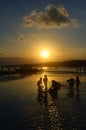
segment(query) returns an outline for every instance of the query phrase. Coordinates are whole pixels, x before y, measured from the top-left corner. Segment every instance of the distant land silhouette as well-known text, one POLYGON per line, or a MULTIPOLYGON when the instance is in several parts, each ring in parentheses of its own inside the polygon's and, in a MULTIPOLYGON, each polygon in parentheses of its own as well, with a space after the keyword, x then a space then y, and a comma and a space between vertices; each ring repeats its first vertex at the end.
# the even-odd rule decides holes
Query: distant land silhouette
POLYGON ((0 57, 0 66, 9 65, 23 65, 21 64, 25 65, 36 66, 37 67, 38 66, 42 66, 57 67, 61 67, 59 66, 64 67, 70 67, 81 66, 83 66, 81 67, 86 66, 86 60, 76 60, 62 61, 57 61, 51 62, 53 61, 49 62, 41 62, 37 59, 33 58, 28 58, 14 57, 0 57))
POLYGON ((24 64, 37 63, 38 61, 38 59, 33 58, 29 58, 15 57, 0 57, 0 66, 3 65, 19 65, 24 64))
POLYGON ((40 63, 32 64, 32 66, 41 66, 54 67, 86 67, 86 60, 70 60, 72 61, 67 61, 53 62, 48 62, 40 63))

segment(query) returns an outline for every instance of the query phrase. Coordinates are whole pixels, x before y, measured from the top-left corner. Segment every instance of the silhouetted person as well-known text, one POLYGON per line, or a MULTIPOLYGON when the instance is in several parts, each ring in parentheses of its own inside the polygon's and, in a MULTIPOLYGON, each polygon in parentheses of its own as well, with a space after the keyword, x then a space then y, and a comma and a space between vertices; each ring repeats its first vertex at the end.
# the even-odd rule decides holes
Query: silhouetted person
POLYGON ((61 85, 59 84, 61 83, 54 81, 56 80, 52 80, 52 86, 48 89, 50 90, 48 90, 50 94, 54 100, 58 98, 58 90, 59 90, 61 85))
POLYGON ((37 83, 38 88, 38 92, 43 92, 43 87, 42 82, 42 78, 40 78, 37 83))
POLYGON ((44 98, 43 87, 42 82, 42 78, 40 78, 37 83, 38 89, 37 101, 38 101, 41 107, 43 106, 44 98))
POLYGON ((48 80, 47 75, 44 75, 43 81, 44 83, 45 89, 45 93, 47 90, 47 86, 48 80))
POLYGON ((72 96, 73 96, 74 92, 73 90, 74 84, 74 79, 73 78, 69 78, 71 79, 67 80, 69 87, 69 95, 72 96))
POLYGON ((75 81, 76 85, 76 89, 78 93, 79 90, 80 82, 79 76, 77 76, 75 81))
POLYGON ((44 91, 43 91, 42 78, 39 79, 37 83, 38 89, 38 90, 37 100, 42 108, 43 104, 45 106, 47 106, 48 102, 47 97, 47 87, 46 89, 47 85, 47 76, 45 74, 44 81, 46 90, 44 91))

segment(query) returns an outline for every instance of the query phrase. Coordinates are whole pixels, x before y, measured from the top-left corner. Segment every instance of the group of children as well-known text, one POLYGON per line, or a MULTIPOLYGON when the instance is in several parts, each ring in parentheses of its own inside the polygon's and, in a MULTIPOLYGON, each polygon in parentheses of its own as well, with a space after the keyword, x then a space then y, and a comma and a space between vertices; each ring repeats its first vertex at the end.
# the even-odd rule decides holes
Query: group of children
POLYGON ((76 79, 71 78, 68 80, 67 81, 69 89, 69 94, 73 94, 74 90, 73 92, 74 88, 74 83, 76 87, 76 91, 79 92, 80 81, 79 76, 76 76, 76 79))
MULTIPOLYGON (((43 91, 47 92, 48 90, 48 86, 47 88, 48 83, 48 79, 47 75, 44 75, 44 76, 43 80, 41 77, 38 81, 37 84, 38 88, 38 92, 43 92, 43 91), (44 84, 44 85, 43 86, 43 84, 44 84)), ((76 76, 76 79, 72 78, 71 77, 68 81, 67 79, 68 86, 69 84, 69 89, 72 90, 73 90, 74 83, 76 86, 76 90, 79 91, 80 81, 79 76, 76 76)), ((52 80, 52 85, 50 89, 52 88, 56 88, 57 85, 57 89, 62 85, 60 83, 55 81, 56 80, 52 80)))
POLYGON ((52 84, 50 88, 46 87, 48 86, 48 79, 47 74, 46 76, 45 74, 43 79, 41 78, 39 79, 37 83, 38 89, 38 98, 37 98, 40 103, 42 103, 43 100, 45 102, 47 99, 47 93, 49 93, 53 99, 59 98, 58 97, 58 91, 60 88, 60 86, 63 86, 58 82, 57 82, 54 80, 52 80, 52 84))
POLYGON ((39 79, 37 83, 38 89, 38 94, 37 99, 41 106, 44 104, 47 105, 48 101, 47 103, 47 94, 48 90, 47 85, 48 81, 47 74, 46 76, 45 74, 43 79, 41 78, 39 79), (43 85, 44 83, 44 87, 43 85))
POLYGON ((44 76, 43 80, 42 78, 40 78, 37 83, 38 88, 38 92, 40 92, 40 93, 44 91, 48 92, 47 91, 47 86, 48 80, 47 75, 44 75, 44 76), (44 83, 44 87, 43 85, 44 83))
MULTIPOLYGON (((37 98, 40 103, 41 106, 42 102, 46 102, 47 100, 47 93, 49 93, 53 99, 54 99, 58 98, 58 90, 59 90, 61 86, 65 86, 60 84, 60 83, 54 80, 52 80, 52 84, 50 88, 48 88, 48 79, 47 75, 44 75, 44 77, 39 79, 37 83, 38 89, 38 98, 37 98)), ((71 95, 72 94, 73 96, 73 92, 74 84, 76 84, 76 91, 79 92, 80 81, 79 76, 76 76, 76 79, 71 78, 68 80, 67 80, 69 91, 68 95, 69 93, 71 95)))

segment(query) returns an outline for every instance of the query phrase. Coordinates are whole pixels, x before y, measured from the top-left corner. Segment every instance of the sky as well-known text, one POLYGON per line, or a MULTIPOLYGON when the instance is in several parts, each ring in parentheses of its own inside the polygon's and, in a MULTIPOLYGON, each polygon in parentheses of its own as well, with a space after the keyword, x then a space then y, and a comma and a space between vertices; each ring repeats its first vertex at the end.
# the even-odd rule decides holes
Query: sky
POLYGON ((32 59, 39 59, 39 61, 56 61, 71 60, 86 59, 86 35, 85 37, 86 31, 86 0, 13 0, 0 0, 0 57, 22 57, 32 59), (43 51, 41 50, 46 50, 49 52, 49 56, 45 58, 39 54, 43 51))

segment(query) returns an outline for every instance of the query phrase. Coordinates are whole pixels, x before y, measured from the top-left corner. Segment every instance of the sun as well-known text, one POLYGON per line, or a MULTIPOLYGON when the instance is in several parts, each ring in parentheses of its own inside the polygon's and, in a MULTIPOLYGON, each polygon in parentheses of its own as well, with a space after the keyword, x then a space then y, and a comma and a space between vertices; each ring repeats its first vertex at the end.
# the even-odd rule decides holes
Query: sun
POLYGON ((40 55, 42 56, 40 57, 47 59, 49 56, 50 55, 48 50, 42 50, 40 55))

